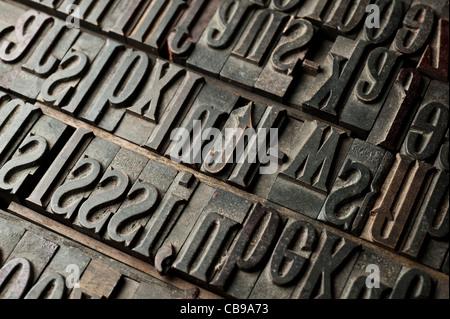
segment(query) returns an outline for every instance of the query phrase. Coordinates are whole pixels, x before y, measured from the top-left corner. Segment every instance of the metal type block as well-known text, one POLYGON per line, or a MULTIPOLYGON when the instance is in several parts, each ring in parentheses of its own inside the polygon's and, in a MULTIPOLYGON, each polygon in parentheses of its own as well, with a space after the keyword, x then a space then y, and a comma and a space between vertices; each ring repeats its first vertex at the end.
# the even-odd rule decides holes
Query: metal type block
POLYGON ((448 82, 449 56, 449 21, 447 16, 447 19, 439 18, 437 29, 432 39, 430 44, 428 44, 417 66, 418 70, 425 75, 437 80, 444 82, 448 82))
MULTIPOLYGON (((293 136, 296 136, 301 129, 303 122, 292 117, 286 116, 283 123, 280 127, 278 131, 278 154, 277 158, 278 162, 278 168, 277 172, 279 172, 284 169, 284 165, 287 160, 287 155, 291 152, 292 148, 292 144, 293 136)), ((259 178, 253 178, 252 184, 248 187, 248 191, 263 198, 267 198, 270 191, 277 177, 277 173, 272 174, 270 171, 269 174, 261 174, 257 176, 259 178)))
POLYGON ((105 45, 105 40, 101 38, 88 33, 82 32, 74 43, 70 49, 62 59, 57 69, 50 76, 46 78, 41 87, 41 91, 36 100, 47 105, 55 107, 59 109, 65 107, 69 104, 72 97, 78 91, 77 86, 86 74, 90 66, 92 61, 94 61, 101 49, 105 45))
POLYGON ((330 37, 334 37, 341 35, 354 38, 356 35, 357 29, 361 24, 366 12, 366 8, 370 1, 364 0, 356 1, 356 2, 347 0, 341 1, 319 0, 320 1, 310 0, 306 0, 302 5, 297 13, 297 17, 305 18, 317 25, 322 27, 326 31, 330 37))
POLYGON ((337 37, 336 41, 330 51, 326 61, 321 67, 322 71, 317 77, 312 89, 310 91, 310 98, 303 103, 305 110, 317 112, 328 118, 336 118, 341 111, 339 106, 341 102, 345 92, 349 87, 358 70, 358 66, 367 46, 367 42, 362 40, 356 41, 342 37, 337 37))
POLYGON ((430 185, 418 213, 415 217, 412 225, 401 251, 402 253, 417 259, 422 263, 430 266, 436 269, 440 269, 448 249, 449 217, 449 207, 448 203, 449 199, 448 193, 449 183, 449 176, 448 172, 438 170, 434 175, 430 185))
POLYGON ((24 139, 17 150, 8 162, 6 162, 0 170, 0 189, 4 191, 0 193, 7 201, 13 199, 16 201, 22 201, 23 197, 28 195, 31 190, 36 184, 52 162, 48 160, 55 157, 58 152, 67 140, 71 130, 67 125, 55 119, 45 116, 41 116, 24 139))
POLYGON ((438 280, 435 286, 433 298, 436 299, 449 299, 449 286, 448 281, 444 281, 438 280))
POLYGON ((189 108, 204 80, 201 76, 188 72, 187 73, 175 95, 165 110, 144 146, 145 148, 157 151, 163 152, 169 142, 167 141, 172 133, 172 131, 182 119, 189 108))
POLYGON ((61 185, 53 194, 46 211, 52 217, 66 224, 71 224, 79 209, 83 202, 88 198, 103 175, 119 151, 121 147, 99 137, 95 137, 88 146, 65 180, 61 185))
POLYGON ((394 156, 391 152, 386 152, 377 170, 373 177, 372 181, 370 185, 370 192, 366 193, 362 202, 359 210, 354 219, 352 226, 351 233, 358 237, 361 234, 364 228, 372 210, 381 190, 385 180, 391 168, 394 161, 394 156))
POLYGON ((338 150, 345 153, 346 149, 345 143, 338 148, 341 138, 344 132, 338 129, 316 121, 305 121, 302 126, 294 143, 295 147, 293 148, 288 156, 288 161, 283 165, 279 174, 268 195, 268 199, 282 205, 313 218, 317 217, 324 202, 330 185, 333 181, 330 177, 335 155, 338 150), (291 196, 286 196, 286 194, 291 194, 291 196))
POLYGON ((59 245, 46 239, 45 238, 30 231, 26 231, 14 249, 9 256, 6 262, 12 261, 17 258, 23 258, 29 261, 30 265, 31 275, 30 283, 32 284, 36 282, 59 248, 59 245))
POLYGON ((204 82, 202 77, 173 64, 159 59, 157 59, 150 75, 150 79, 144 86, 134 104, 127 108, 125 115, 116 131, 119 136, 150 149, 162 152, 165 147, 170 136, 171 130, 176 127, 183 118, 204 82), (142 122, 137 126, 136 121, 142 122))
POLYGON ((390 294, 402 267, 394 262, 373 251, 368 251, 364 250, 360 254, 356 262, 340 297, 342 299, 387 299, 390 295, 390 294), (374 276, 378 276, 376 280, 374 276))
MULTIPOLYGON (((181 80, 189 75, 180 67, 172 63, 157 59, 153 64, 149 80, 144 83, 144 86, 133 104, 129 106, 118 128, 114 133, 121 137, 140 145, 145 143, 156 125, 159 121, 176 93, 179 89, 180 94, 183 89, 181 85, 181 80), (140 125, 135 124, 140 121, 140 125)), ((181 104, 185 101, 177 101, 181 104)))
POLYGON ((100 51, 96 54, 95 59, 92 63, 87 74, 83 78, 78 85, 74 93, 68 102, 68 104, 60 108, 65 112, 73 115, 79 112, 82 104, 83 104, 92 92, 94 88, 94 84, 101 80, 102 76, 107 72, 105 71, 116 55, 117 51, 124 49, 124 46, 115 41, 107 39, 100 51))
POLYGON ((425 160, 431 163, 434 156, 439 150, 445 134, 448 129, 449 113, 449 88, 447 84, 433 80, 430 84, 408 132, 405 138, 401 151, 402 154, 406 154, 418 160, 425 160))
POLYGON ((381 193, 376 202, 361 237, 370 241, 375 242, 393 249, 397 248, 400 237, 407 226, 410 215, 414 214, 413 209, 421 204, 422 198, 421 193, 424 193, 425 182, 428 174, 432 168, 432 166, 423 162, 414 161, 405 155, 397 154, 396 159, 381 189, 381 193))
POLYGON ((96 187, 85 202, 80 206, 77 217, 74 223, 74 227, 80 231, 100 239, 107 226, 109 220, 117 211, 131 187, 136 181, 148 161, 146 157, 127 149, 121 148, 96 187))
POLYGON ((236 234, 237 229, 243 222, 252 205, 249 201, 230 193, 218 189, 213 195, 208 204, 203 210, 191 233, 178 254, 171 268, 195 281, 204 285, 211 281, 214 270, 221 258, 226 252, 236 234))
POLYGON ((153 0, 148 5, 143 13, 139 18, 135 26, 128 36, 127 40, 129 44, 151 53, 156 54, 161 50, 166 43, 166 39, 181 11, 186 7, 186 0, 153 0))
POLYGON ((444 138, 444 140, 442 144, 434 164, 434 166, 441 170, 444 170, 448 171, 449 169, 449 130, 447 130, 447 132, 444 138))
POLYGON ((0 119, 0 168, 8 161, 32 126, 34 125, 41 113, 40 109, 35 106, 18 99, 14 99, 10 100, 8 95, 0 93, 0 119))
POLYGON ((87 103, 92 105, 92 107, 86 107, 79 112, 79 117, 88 122, 97 125, 101 128, 110 132, 115 130, 126 111, 126 107, 132 103, 140 90, 147 76, 151 61, 145 53, 131 49, 126 49, 123 53, 115 58, 114 66, 108 69, 108 74, 104 76, 95 97, 92 100, 88 99, 87 103))
POLYGON ((317 231, 311 224, 305 221, 292 219, 288 219, 283 231, 273 251, 271 258, 255 284, 249 297, 251 299, 288 299, 292 294, 298 281, 304 274, 317 240, 317 231))
MULTIPOLYGON (((52 72, 59 60, 65 53, 77 37, 80 32, 77 30, 66 28, 65 22, 59 19, 51 18, 51 28, 46 28, 44 41, 41 41, 31 56, 22 67, 22 68, 30 73, 46 76, 52 72)), ((44 23, 50 24, 49 19, 45 19, 44 23)), ((26 23, 33 19, 27 18, 26 23)))
POLYGON ((288 12, 292 14, 294 14, 303 4, 301 0, 290 0, 286 1, 282 0, 273 0, 268 2, 270 2, 269 8, 284 12, 288 12))
POLYGON ((71 29, 66 27, 66 22, 55 18, 45 20, 41 36, 35 39, 40 42, 33 51, 31 51, 27 58, 23 60, 20 71, 11 83, 10 90, 17 95, 25 97, 31 100, 36 100, 46 79, 54 72, 81 32, 73 28, 71 29))
POLYGON ((169 59, 178 63, 184 64, 200 38, 215 13, 221 2, 220 0, 212 0, 208 1, 202 0, 193 0, 189 2, 187 9, 184 12, 181 17, 173 28, 167 40, 169 59))
POLYGON ((31 280, 32 273, 31 272, 31 267, 30 263, 27 259, 18 257, 12 260, 5 264, 0 270, 0 299, 20 299, 24 295, 25 291, 29 285, 31 280), (20 272, 17 274, 18 270, 20 272))
MULTIPOLYGON (((40 280, 47 278, 48 276, 57 275, 62 276, 64 288, 62 296, 63 298, 67 298, 70 294, 72 290, 76 285, 80 277, 83 273, 91 260, 84 252, 77 248, 69 246, 70 245, 61 244, 58 250, 41 275, 40 280)), ((30 298, 28 299, 40 299, 38 298, 30 298)), ((36 289, 35 293, 40 291, 36 289)), ((61 279, 53 279, 59 281, 61 279)), ((41 295, 38 292, 37 295, 41 295)))
POLYGON ((371 43, 379 45, 383 45, 388 43, 393 40, 394 35, 401 25, 403 18, 410 6, 412 0, 377 0, 374 4, 378 6, 380 14, 380 28, 367 27, 369 26, 365 25, 363 29, 364 34, 364 38, 371 43))
POLYGON ((206 284, 212 279, 212 273, 215 267, 220 260, 220 256, 225 253, 226 248, 230 245, 233 237, 239 224, 235 221, 226 217, 213 212, 205 214, 200 218, 191 234, 181 249, 179 254, 171 267, 178 272, 190 277, 195 282, 206 284))
POLYGON ((7 220, 3 218, 0 218, 0 265, 3 265, 8 258, 8 257, 22 237, 26 230, 25 228, 20 225, 15 225, 11 223, 7 220))
POLYGON ((373 181, 379 168, 383 161, 386 151, 363 141, 356 139, 354 140, 332 189, 325 202, 318 217, 318 219, 331 224, 336 227, 349 231, 355 232, 361 222, 366 221, 370 213, 371 206, 365 205, 370 197, 376 196, 376 192, 368 191, 373 189, 373 181))
POLYGON ((136 292, 133 296, 133 299, 181 299, 184 295, 184 291, 162 282, 158 283, 154 283, 150 284, 145 282, 141 282, 136 292))
POLYGON ((247 299, 253 287, 266 263, 274 244, 278 237, 278 230, 281 228, 282 220, 279 214, 275 209, 257 204, 246 220, 243 226, 232 245, 223 259, 221 264, 209 285, 212 289, 216 289, 225 292, 226 295, 241 299, 247 299))
POLYGON ((76 297, 80 297, 84 294, 93 297, 96 299, 104 298, 108 299, 113 293, 118 284, 119 281, 122 276, 120 272, 113 268, 96 260, 92 260, 87 267, 80 279, 79 286, 73 290, 70 296, 71 299, 76 299, 76 297))
POLYGON ((204 131, 213 128, 221 129, 221 124, 229 115, 238 102, 239 97, 225 90, 207 83, 206 83, 200 91, 189 110, 180 127, 189 132, 189 136, 181 133, 173 138, 164 155, 170 157, 172 161, 181 162, 190 165, 200 166, 203 160, 202 154, 205 154, 210 150, 205 148, 211 144, 207 138, 202 136, 204 131))
MULTIPOLYGON (((215 189, 200 182, 196 190, 192 195, 190 199, 186 204, 182 213, 177 220, 161 246, 161 248, 167 251, 167 247, 171 246, 171 259, 176 256, 184 244, 196 223, 203 210, 207 205, 209 201, 215 192, 215 189)), ((156 259, 155 260, 155 266, 157 266, 156 259)))
POLYGON ((268 198, 271 201, 312 218, 317 218, 320 212, 320 208, 324 203, 327 197, 326 193, 305 187, 290 179, 282 175, 278 175, 269 193, 268 198))
POLYGON ((256 11, 244 30, 239 40, 234 47, 229 57, 220 72, 220 78, 226 81, 243 87, 249 90, 252 90, 262 71, 269 55, 272 53, 275 42, 276 43, 279 34, 288 18, 288 15, 282 13, 277 11, 264 9, 256 11))
POLYGON ((178 174, 174 181, 154 213, 143 228, 143 235, 138 239, 137 243, 132 251, 146 257, 154 257, 161 246, 192 195, 198 184, 198 180, 191 174, 187 172, 178 173, 178 174))
MULTIPOLYGON (((359 27, 361 27, 363 21, 366 14, 366 8, 371 2, 371 0, 359 0, 357 1, 345 0, 334 1, 333 8, 331 12, 327 16, 321 28, 332 36, 342 35, 353 38, 355 37, 359 27)), ((325 2, 323 1, 319 1, 318 7, 325 2)), ((328 3, 331 1, 325 1, 328 3)))
MULTIPOLYGON (((256 128, 268 108, 265 104, 257 102, 249 102, 248 104, 243 100, 230 114, 223 126, 220 134, 214 137, 212 142, 208 146, 206 155, 202 166, 200 170, 209 174, 213 175, 217 178, 225 180, 229 177, 236 163, 243 160, 247 155, 248 149, 246 150, 247 146, 251 144, 258 150, 254 140, 250 141, 252 138, 251 129, 256 128), (246 137, 250 142, 245 145, 246 137), (242 102, 245 104, 243 107, 242 102)), ((281 108, 271 107, 265 117, 265 125, 270 125, 271 115, 277 115, 281 108), (273 113, 269 115, 271 110, 273 113)))
POLYGON ((254 86, 255 91, 263 95, 271 97, 281 101, 284 99, 297 73, 300 72, 299 69, 307 54, 315 32, 313 25, 308 21, 304 19, 298 19, 291 17, 284 30, 269 59, 265 65, 261 73, 254 86))
POLYGON ((336 298, 340 295, 342 291, 360 252, 360 245, 347 239, 345 239, 334 233, 324 230, 320 234, 316 248, 310 258, 311 261, 306 270, 305 274, 300 280, 291 298, 306 299, 327 299, 336 298))
POLYGON ((339 120, 340 125, 350 128, 357 135, 365 139, 372 129, 385 100, 387 96, 394 77, 398 71, 402 63, 398 60, 399 54, 382 47, 377 47, 369 53, 363 70, 343 108, 339 120))
POLYGON ((54 299, 59 300, 64 296, 65 288, 65 282, 63 276, 57 273, 54 273, 41 278, 27 293, 24 298, 28 300, 31 299, 33 300, 38 299, 48 299, 52 300, 54 299))
POLYGON ((127 197, 118 210, 109 221, 104 239, 113 245, 120 248, 131 248, 132 244, 154 214, 161 198, 163 198, 167 190, 174 180, 177 174, 176 170, 159 163, 153 161, 149 161, 140 174, 137 180, 128 194, 127 197))
POLYGON ((31 10, 25 11, 14 6, 2 2, 0 10, 2 13, 0 17, 0 62, 0 86, 4 89, 9 90, 14 80, 21 71, 21 67, 32 53, 37 44, 35 44, 45 28, 47 24, 52 18, 46 14, 40 13, 35 10, 31 10))
POLYGON ((51 199, 51 197, 55 190, 59 187, 81 155, 92 139, 93 135, 91 131, 83 128, 78 128, 73 134, 53 161, 48 169, 40 180, 36 187, 30 195, 26 199, 27 206, 36 211, 44 212, 44 211, 51 199))
POLYGON ((255 5, 246 0, 224 0, 221 4, 197 43, 195 48, 186 62, 187 66, 212 76, 218 77, 232 50, 240 38, 244 28, 253 14, 253 9, 255 5))
POLYGON ((439 270, 442 268, 442 265, 445 260, 446 256, 449 246, 449 240, 441 238, 435 238, 431 237, 426 240, 423 244, 421 253, 417 261, 424 265, 425 265, 434 269, 439 270))
POLYGON ((372 129, 367 139, 367 142, 377 145, 392 151, 397 151, 400 147, 410 123, 420 103, 423 94, 428 84, 428 80, 420 75, 416 68, 405 68, 401 69, 388 94, 372 129))
POLYGON ((433 27, 435 17, 434 16, 433 8, 424 4, 417 4, 413 3, 407 12, 403 20, 402 27, 397 32, 394 40, 392 44, 391 49, 395 50, 403 54, 410 55, 419 52, 424 46, 431 34, 433 27), (414 35, 412 40, 410 38, 411 34, 414 35))
POLYGON ((177 170, 164 164, 154 161, 150 160, 138 178, 149 182, 155 186, 162 198, 173 183, 177 176, 178 172, 177 170))
POLYGON ((75 94, 70 101, 68 105, 63 107, 62 110, 73 114, 76 113, 79 118, 88 122, 94 124, 107 131, 113 132, 123 116, 126 110, 126 106, 133 102, 147 74, 150 63, 150 59, 144 52, 128 49, 123 45, 108 39, 105 45, 93 63, 89 71, 79 85, 75 94), (94 89, 98 90, 94 93, 94 89))
POLYGON ((56 15, 60 15, 63 19, 74 24, 77 22, 82 26, 94 31, 99 32, 101 29, 103 19, 108 12, 113 9, 117 1, 101 0, 94 1, 94 0, 64 0, 58 3, 56 11, 56 15), (75 20, 79 18, 79 22, 75 20))
POLYGON ((259 135, 249 141, 243 154, 237 160, 237 162, 228 178, 228 182, 229 182, 243 188, 247 188, 251 186, 258 175, 271 170, 273 174, 278 171, 279 164, 283 161, 284 153, 278 151, 275 158, 271 151, 267 149, 267 140, 272 142, 277 138, 271 130, 283 127, 287 114, 286 110, 284 108, 273 106, 268 106, 265 111, 259 122, 255 128, 257 135, 260 131, 265 130, 266 134, 261 136, 262 142, 259 135), (253 161, 249 152, 253 153, 256 151, 258 158, 253 161), (259 143, 266 142, 263 144, 259 143))

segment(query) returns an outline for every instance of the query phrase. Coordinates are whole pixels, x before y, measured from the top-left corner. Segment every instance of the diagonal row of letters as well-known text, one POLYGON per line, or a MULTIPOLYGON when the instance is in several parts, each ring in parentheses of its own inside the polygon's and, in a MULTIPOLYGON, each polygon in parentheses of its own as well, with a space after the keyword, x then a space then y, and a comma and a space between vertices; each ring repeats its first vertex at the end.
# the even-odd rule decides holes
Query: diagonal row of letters
MULTIPOLYGON (((170 273, 227 298, 448 298, 449 212, 449 172, 448 1, 398 0, 394 1, 202 0, 95 1, 89 0, 0 1, 0 208, 6 209, 13 201, 149 263, 163 275, 170 273), (198 140, 187 141, 182 148, 172 140, 172 129, 183 127, 193 135, 195 121, 201 122, 201 129, 279 129, 276 174, 260 175, 260 162, 164 165, 171 154, 186 151, 196 158, 198 140), (49 107, 109 133, 104 136, 61 121, 41 111, 49 107), (373 264, 380 268, 381 289, 368 288, 366 266, 373 264), (153 152, 158 160, 153 160, 107 138, 112 135, 153 152), (380 11, 380 28, 368 27, 366 7, 375 3, 380 11), (196 174, 183 170, 183 166, 196 170, 196 174)), ((222 148, 234 150, 244 135, 226 142, 222 148)), ((214 139, 200 140, 201 147, 212 147, 214 139)))

